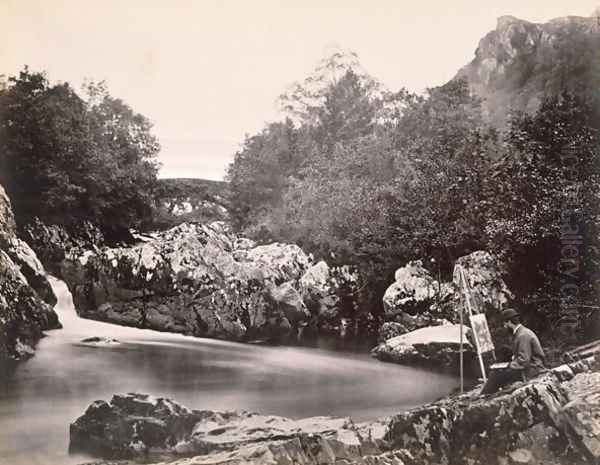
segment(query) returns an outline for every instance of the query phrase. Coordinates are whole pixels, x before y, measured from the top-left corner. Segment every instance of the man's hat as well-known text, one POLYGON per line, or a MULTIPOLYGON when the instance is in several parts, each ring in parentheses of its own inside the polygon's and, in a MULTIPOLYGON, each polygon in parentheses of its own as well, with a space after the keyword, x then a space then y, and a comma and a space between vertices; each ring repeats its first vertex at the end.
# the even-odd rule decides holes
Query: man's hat
POLYGON ((504 321, 506 321, 510 320, 516 316, 519 316, 518 312, 512 308, 508 308, 502 311, 502 317, 504 321))

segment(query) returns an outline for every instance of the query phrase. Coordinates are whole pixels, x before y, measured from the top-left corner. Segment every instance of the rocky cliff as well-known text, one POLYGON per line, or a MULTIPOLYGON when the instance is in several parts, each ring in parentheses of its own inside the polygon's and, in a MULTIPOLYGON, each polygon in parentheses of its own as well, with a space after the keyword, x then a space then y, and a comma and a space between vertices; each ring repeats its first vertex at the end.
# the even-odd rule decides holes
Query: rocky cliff
POLYGON ((43 331, 60 327, 57 316, 52 308, 56 300, 41 264, 29 246, 16 236, 16 227, 10 201, 1 185, 0 188, 0 366, 4 366, 6 362, 23 359, 33 355, 35 345, 43 335, 43 331))
POLYGON ((497 127, 504 127, 509 110, 536 111, 545 95, 551 95, 567 90, 592 98, 597 98, 600 80, 600 23, 596 12, 590 18, 572 16, 555 19, 543 24, 533 23, 510 16, 499 17, 496 29, 482 38, 476 50, 474 59, 459 71, 457 76, 467 79, 473 92, 484 100, 483 107, 490 121, 497 127))

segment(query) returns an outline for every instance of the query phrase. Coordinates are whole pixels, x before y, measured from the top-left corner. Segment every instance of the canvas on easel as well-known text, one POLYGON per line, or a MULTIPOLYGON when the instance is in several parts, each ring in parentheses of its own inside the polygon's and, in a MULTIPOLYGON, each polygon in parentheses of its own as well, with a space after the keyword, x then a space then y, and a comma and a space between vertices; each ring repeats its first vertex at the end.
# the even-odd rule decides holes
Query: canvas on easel
POLYGON ((476 340, 476 345, 481 353, 491 352, 495 349, 485 314, 474 314, 469 317, 473 335, 476 340))

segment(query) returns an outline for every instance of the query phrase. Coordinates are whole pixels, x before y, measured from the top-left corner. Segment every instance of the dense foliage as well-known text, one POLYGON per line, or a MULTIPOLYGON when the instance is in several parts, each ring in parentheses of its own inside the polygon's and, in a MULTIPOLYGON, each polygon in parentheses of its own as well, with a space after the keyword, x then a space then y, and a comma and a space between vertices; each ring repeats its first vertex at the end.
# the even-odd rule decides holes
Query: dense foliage
POLYGON ((0 182, 10 193, 17 218, 23 222, 35 217, 51 223, 69 224, 88 220, 108 228, 133 226, 151 213, 153 187, 156 180, 157 168, 156 157, 160 146, 151 132, 151 124, 145 117, 136 113, 121 100, 111 97, 102 85, 88 85, 85 100, 66 83, 51 85, 42 73, 32 72, 26 68, 16 77, 11 77, 6 88, 0 91, 0 182))
MULTIPOLYGON (((503 258, 509 270, 509 280, 520 302, 529 305, 532 315, 548 317, 557 323, 575 314, 579 325, 583 303, 593 299, 595 278, 598 271, 598 204, 600 158, 593 109, 574 94, 550 95, 535 115, 515 114, 501 133, 488 125, 482 115, 481 102, 471 95, 466 81, 456 80, 418 96, 408 92, 386 93, 371 79, 349 68, 316 90, 293 89, 296 103, 312 95, 309 104, 291 106, 295 112, 286 122, 269 124, 261 133, 248 138, 229 169, 234 217, 239 228, 259 239, 294 241, 321 257, 357 266, 371 293, 368 297, 371 310, 376 313, 385 287, 392 282, 395 269, 412 259, 421 258, 437 273, 448 274, 456 258, 477 249, 488 249, 503 258), (569 223, 585 237, 577 252, 579 262, 570 298, 565 302, 564 273, 564 232, 569 223)), ((323 79, 308 78, 303 85, 323 79)))
POLYGON ((523 298, 530 311, 547 316, 546 323, 558 327, 577 326, 590 315, 596 320, 599 312, 595 308, 600 289, 598 285, 600 258, 599 238, 600 212, 600 140, 598 128, 594 124, 594 109, 582 98, 566 93, 546 99, 535 115, 520 114, 514 118, 506 135, 505 156, 494 167, 487 181, 486 232, 488 246, 504 259, 509 268, 512 286, 523 298))

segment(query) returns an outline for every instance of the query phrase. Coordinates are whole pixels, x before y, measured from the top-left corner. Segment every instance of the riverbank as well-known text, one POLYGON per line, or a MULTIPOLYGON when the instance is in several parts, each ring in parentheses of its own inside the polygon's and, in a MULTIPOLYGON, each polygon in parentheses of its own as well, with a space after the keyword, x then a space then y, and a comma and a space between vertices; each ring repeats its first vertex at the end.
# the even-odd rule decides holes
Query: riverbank
MULTIPOLYGON (((316 417, 295 421, 284 418, 237 412, 224 413, 192 410, 169 401, 138 394, 115 396, 110 402, 96 401, 71 427, 71 447, 94 451, 115 458, 137 458, 172 465, 297 464, 301 465, 334 464, 457 465, 467 463, 474 465, 526 464, 535 465, 569 465, 597 463, 600 458, 600 374, 594 360, 563 366, 527 383, 518 383, 494 395, 482 397, 475 391, 451 397, 376 422, 356 423, 349 418, 316 417)), ((130 464, 132 460, 109 463, 130 464)))

